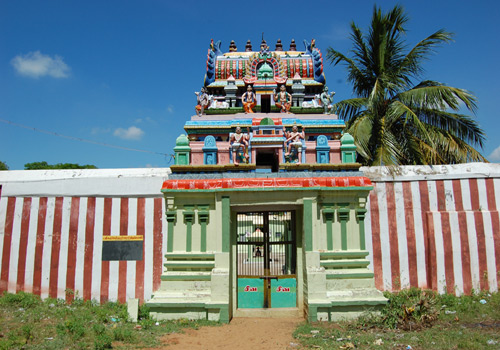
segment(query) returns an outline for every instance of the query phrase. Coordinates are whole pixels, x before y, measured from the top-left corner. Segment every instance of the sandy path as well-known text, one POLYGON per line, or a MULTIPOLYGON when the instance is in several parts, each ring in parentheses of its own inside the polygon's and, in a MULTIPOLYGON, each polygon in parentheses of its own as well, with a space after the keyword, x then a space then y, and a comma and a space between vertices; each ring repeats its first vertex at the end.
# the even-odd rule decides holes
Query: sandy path
POLYGON ((184 349, 195 350, 249 350, 262 349, 271 350, 278 349, 282 350, 287 349, 297 349, 290 343, 296 343, 292 337, 292 333, 303 319, 293 318, 295 319, 285 318, 280 319, 262 318, 233 318, 230 323, 219 327, 203 327, 198 330, 185 330, 185 333, 172 334, 162 337, 161 340, 164 345, 161 349, 176 350, 184 349))

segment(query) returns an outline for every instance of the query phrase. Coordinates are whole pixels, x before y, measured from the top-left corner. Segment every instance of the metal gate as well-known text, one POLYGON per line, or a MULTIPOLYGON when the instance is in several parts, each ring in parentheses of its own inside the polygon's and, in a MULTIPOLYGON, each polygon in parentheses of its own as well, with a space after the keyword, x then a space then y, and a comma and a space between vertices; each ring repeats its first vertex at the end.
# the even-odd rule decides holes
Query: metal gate
POLYGON ((238 289, 238 308, 273 308, 296 307, 296 266, 295 211, 267 211, 259 212, 237 213, 237 259, 238 289))

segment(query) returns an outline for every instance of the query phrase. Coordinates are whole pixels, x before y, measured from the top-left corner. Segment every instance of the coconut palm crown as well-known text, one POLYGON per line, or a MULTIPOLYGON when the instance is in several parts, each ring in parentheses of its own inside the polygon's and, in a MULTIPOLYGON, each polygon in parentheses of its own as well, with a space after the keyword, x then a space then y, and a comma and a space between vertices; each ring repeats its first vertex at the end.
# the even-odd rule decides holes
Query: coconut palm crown
POLYGON ((386 14, 375 6, 368 34, 363 34, 359 27, 353 22, 351 24, 353 48, 349 57, 330 47, 327 51, 327 59, 335 65, 342 63, 347 67, 349 81, 353 86, 354 98, 341 101, 334 105, 334 110, 346 123, 346 130, 355 138, 358 152, 358 161, 366 165, 451 164, 486 160, 474 147, 483 147, 485 135, 473 117, 458 113, 464 107, 474 114, 477 108, 475 96, 467 90, 451 87, 435 81, 425 80, 418 82, 423 74, 422 64, 438 45, 451 41, 452 34, 441 29, 421 41, 408 51, 404 40, 408 18, 401 6, 396 6, 386 14))

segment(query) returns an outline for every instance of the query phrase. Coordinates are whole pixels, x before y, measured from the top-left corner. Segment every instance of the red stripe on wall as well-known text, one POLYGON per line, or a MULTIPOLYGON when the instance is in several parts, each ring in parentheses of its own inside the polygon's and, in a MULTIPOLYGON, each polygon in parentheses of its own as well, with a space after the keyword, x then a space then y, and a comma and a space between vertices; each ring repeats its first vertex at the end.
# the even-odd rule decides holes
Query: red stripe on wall
MULTIPOLYGON (((496 269, 497 273, 500 273, 500 219, 498 211, 496 207, 496 201, 494 181, 491 177, 486 180, 486 189, 488 205, 488 208, 490 211, 492 226, 495 253, 496 269)), ((500 280, 498 277, 497 282, 500 280)))
POLYGON ((84 300, 91 300, 92 298, 91 294, 92 290, 92 281, 93 259, 94 236, 95 216, 96 197, 89 197, 87 203, 85 237, 84 260, 83 292, 83 296, 84 300))
POLYGON ((373 266, 375 278, 375 284, 377 289, 382 290, 384 289, 382 258, 381 246, 380 237, 380 225, 378 199, 376 191, 377 184, 374 184, 374 189, 370 193, 370 202, 371 224, 372 237, 373 257, 373 266))
POLYGON ((399 251, 397 222, 396 217, 397 217, 396 208, 394 188, 394 182, 386 182, 386 194, 389 236, 391 269, 391 274, 392 290, 399 290, 401 286, 400 275, 399 251))
MULTIPOLYGON (((101 268, 101 278, 100 299, 101 303, 107 302, 109 298, 109 279, 110 261, 102 261, 101 268)), ((104 198, 103 229, 103 236, 110 235, 111 227, 112 202, 112 198, 104 198)))
POLYGON ((67 264, 66 277, 66 290, 69 291, 66 295, 66 301, 71 302, 74 298, 75 286, 76 259, 77 249, 78 241, 77 243, 80 199, 79 197, 72 197, 71 203, 70 216, 69 228, 68 241, 67 264))
POLYGON ((406 233, 407 239, 408 261, 409 270, 410 286, 418 287, 418 280, 417 257, 416 245, 415 228, 415 223, 413 211, 413 202, 412 197, 411 182, 402 182, 403 190, 403 194, 405 214, 406 233))
POLYGON ((472 279, 471 274, 470 255, 468 234, 466 213, 464 212, 463 201, 463 197, 461 187, 461 180, 453 180, 452 183, 454 195, 455 209, 457 212, 460 237, 461 251, 462 270, 463 288, 465 294, 470 294, 472 290, 472 279))
POLYGON ((40 197, 39 200, 38 214, 37 227, 35 247, 34 266, 33 279, 33 293, 37 295, 41 295, 41 284, 42 268, 43 256, 44 234, 46 220, 47 206, 48 197, 40 197))
POLYGON ((427 234, 428 248, 429 246, 427 265, 428 263, 428 272, 430 269, 430 274, 431 280, 427 280, 433 290, 437 290, 438 286, 437 281, 437 262, 436 251, 435 236, 435 232, 433 222, 433 216, 432 212, 428 211, 425 216, 426 220, 425 221, 428 227, 427 234))
POLYGON ((14 216, 16 197, 9 197, 8 199, 7 206, 5 224, 4 239, 3 243, 2 256, 2 263, 0 275, 0 292, 2 293, 8 289, 9 276, 10 258, 11 247, 13 227, 14 216))
POLYGON ((450 218, 449 214, 446 210, 446 200, 445 189, 443 180, 436 181, 437 196, 438 208, 441 214, 441 223, 442 233, 444 252, 445 274, 446 286, 448 293, 453 294, 455 285, 454 275, 453 256, 453 252, 452 239, 450 225, 450 218))
POLYGON ((429 231, 427 214, 430 210, 429 199, 429 194, 427 185, 428 181, 419 181, 419 187, 421 207, 422 226, 424 238, 424 248, 426 267, 426 279, 428 288, 437 288, 437 276, 435 275, 436 271, 434 271, 434 277, 436 280, 436 284, 433 284, 433 270, 436 266, 432 266, 430 258, 430 248, 429 231))
POLYGON ((480 286, 481 290, 487 290, 488 288, 487 268, 485 236, 483 217, 480 206, 479 199, 479 192, 478 188, 477 179, 469 179, 469 185, 471 196, 471 200, 472 208, 474 211, 474 217, 478 249, 479 270, 480 286))
POLYGON ((25 197, 23 203, 23 208, 22 213, 21 224, 20 239, 18 260, 17 275, 16 292, 24 291, 25 283, 26 261, 27 250, 29 230, 30 217, 32 198, 30 197, 25 197))
POLYGON ((55 204, 53 224, 52 240, 51 259, 50 273, 49 286, 49 296, 52 298, 57 298, 58 280, 59 257, 60 251, 61 239, 62 217, 63 197, 56 197, 55 204))
POLYGON ((162 270, 163 265, 162 250, 162 198, 154 198, 153 233, 154 241, 153 246, 153 290, 157 290, 160 286, 162 270))
POLYGON ((135 291, 135 298, 137 298, 142 302, 144 299, 144 280, 145 266, 144 262, 145 258, 145 246, 146 242, 145 227, 145 198, 138 198, 137 203, 137 217, 136 234, 144 236, 142 256, 142 260, 136 261, 136 268, 135 291))
MULTIPOLYGON (((122 303, 126 303, 127 281, 127 261, 119 261, 118 297, 118 301, 122 303)), ((129 205, 128 198, 121 198, 120 203, 120 236, 128 236, 128 221, 129 205)))

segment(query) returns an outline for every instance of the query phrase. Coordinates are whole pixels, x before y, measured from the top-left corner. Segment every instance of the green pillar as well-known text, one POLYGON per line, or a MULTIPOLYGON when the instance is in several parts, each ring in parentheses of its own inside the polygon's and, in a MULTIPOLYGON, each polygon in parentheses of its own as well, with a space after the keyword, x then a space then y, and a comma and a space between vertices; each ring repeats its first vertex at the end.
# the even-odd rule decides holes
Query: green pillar
POLYGON ((348 133, 344 133, 344 134, 341 138, 341 148, 340 146, 341 151, 341 155, 342 163, 355 163, 356 161, 356 146, 354 142, 354 138, 349 134, 348 133))
POLYGON ((334 209, 327 207, 323 209, 323 213, 325 218, 327 231, 327 250, 333 250, 333 238, 332 229, 334 214, 335 213, 334 209))
POLYGON ((190 163, 190 152, 191 150, 189 144, 189 140, 187 136, 183 134, 181 134, 176 140, 176 146, 174 147, 175 157, 175 165, 189 165, 190 163))
POLYGON ((203 206, 199 206, 198 209, 198 220, 201 226, 201 249, 200 247, 201 252, 206 252, 207 246, 206 248, 207 242, 207 225, 209 217, 208 205, 207 207, 203 206))
POLYGON ((338 211, 338 218, 341 224, 341 250, 347 250, 347 222, 349 219, 349 214, 350 210, 347 208, 339 208, 338 211))
POLYGON ((313 251, 313 233, 312 235, 313 229, 313 214, 312 203, 313 203, 312 199, 304 199, 303 204, 303 223, 304 239, 305 251, 313 251))
POLYGON ((192 225, 194 221, 194 212, 191 207, 186 207, 186 209, 183 213, 184 217, 184 221, 186 225, 186 252, 191 252, 192 250, 192 225))
POLYGON ((363 208, 359 208, 357 209, 356 210, 356 216, 358 221, 359 227, 359 233, 360 247, 361 251, 366 249, 365 238, 365 230, 364 223, 365 215, 367 211, 367 209, 363 208))
POLYGON ((230 250, 230 197, 226 196, 222 196, 222 229, 221 227, 222 234, 222 252, 229 252, 230 250))
POLYGON ((174 225, 176 217, 176 211, 172 210, 173 211, 166 211, 166 219, 168 223, 167 238, 167 252, 173 252, 173 237, 174 225))

